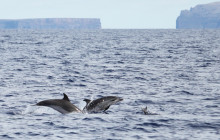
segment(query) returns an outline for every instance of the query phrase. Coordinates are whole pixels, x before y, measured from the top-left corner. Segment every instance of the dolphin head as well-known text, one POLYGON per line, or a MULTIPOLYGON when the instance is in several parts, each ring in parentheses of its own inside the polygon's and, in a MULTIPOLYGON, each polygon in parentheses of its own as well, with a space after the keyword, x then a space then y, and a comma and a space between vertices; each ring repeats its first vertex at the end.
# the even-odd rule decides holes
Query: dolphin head
POLYGON ((123 98, 119 97, 117 97, 116 101, 117 99, 117 103, 118 102, 123 100, 123 98))
POLYGON ((43 101, 39 102, 35 105, 40 106, 47 106, 49 104, 47 102, 43 101))

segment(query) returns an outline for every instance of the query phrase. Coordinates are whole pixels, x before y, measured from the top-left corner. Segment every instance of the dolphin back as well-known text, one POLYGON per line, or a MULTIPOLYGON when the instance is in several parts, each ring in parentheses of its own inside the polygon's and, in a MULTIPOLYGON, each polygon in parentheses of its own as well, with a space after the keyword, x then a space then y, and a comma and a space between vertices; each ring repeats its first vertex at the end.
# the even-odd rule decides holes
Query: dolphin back
POLYGON ((45 100, 40 102, 35 105, 40 106, 45 106, 50 107, 54 109, 63 114, 74 112, 81 112, 81 110, 77 107, 68 101, 67 100, 59 99, 52 99, 48 100, 45 100))

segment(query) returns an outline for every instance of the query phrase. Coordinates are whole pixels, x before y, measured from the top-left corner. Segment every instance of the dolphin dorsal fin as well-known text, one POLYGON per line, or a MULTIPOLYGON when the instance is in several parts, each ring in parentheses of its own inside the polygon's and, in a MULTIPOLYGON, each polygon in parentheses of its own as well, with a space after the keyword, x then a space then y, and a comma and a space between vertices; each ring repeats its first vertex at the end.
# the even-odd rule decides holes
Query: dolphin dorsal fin
POLYGON ((84 99, 83 101, 85 101, 87 105, 92 101, 88 99, 84 99))
POLYGON ((69 101, 70 103, 70 101, 68 97, 64 92, 63 95, 64 95, 63 100, 69 101))

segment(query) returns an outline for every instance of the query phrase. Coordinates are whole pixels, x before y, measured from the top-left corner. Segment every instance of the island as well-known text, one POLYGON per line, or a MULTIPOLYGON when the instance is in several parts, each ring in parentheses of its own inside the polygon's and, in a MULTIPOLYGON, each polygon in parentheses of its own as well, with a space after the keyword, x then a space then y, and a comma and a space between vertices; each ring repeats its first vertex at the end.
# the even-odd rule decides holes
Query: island
POLYGON ((37 19, 0 19, 0 29, 101 29, 101 24, 100 19, 96 18, 39 18, 37 19))
POLYGON ((205 4, 194 6, 196 7, 189 9, 191 10, 183 10, 178 18, 177 17, 176 24, 176 29, 211 29, 220 28, 220 2, 215 2, 213 3, 205 4))

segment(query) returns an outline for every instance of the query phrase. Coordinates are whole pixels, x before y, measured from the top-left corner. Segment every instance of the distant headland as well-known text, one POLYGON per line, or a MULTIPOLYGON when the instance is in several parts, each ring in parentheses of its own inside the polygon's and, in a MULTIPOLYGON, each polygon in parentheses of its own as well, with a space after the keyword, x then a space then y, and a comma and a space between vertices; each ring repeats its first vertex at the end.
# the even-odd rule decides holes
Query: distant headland
POLYGON ((176 24, 176 28, 179 29, 197 29, 220 28, 220 2, 216 2, 207 4, 199 5, 195 6, 197 7, 192 8, 189 10, 183 10, 178 18, 177 17, 176 24))
POLYGON ((36 19, 0 19, 0 29, 101 29, 101 24, 100 19, 94 18, 38 18, 36 19))

